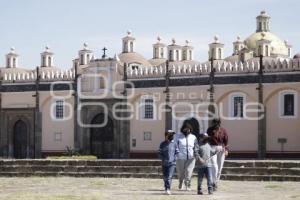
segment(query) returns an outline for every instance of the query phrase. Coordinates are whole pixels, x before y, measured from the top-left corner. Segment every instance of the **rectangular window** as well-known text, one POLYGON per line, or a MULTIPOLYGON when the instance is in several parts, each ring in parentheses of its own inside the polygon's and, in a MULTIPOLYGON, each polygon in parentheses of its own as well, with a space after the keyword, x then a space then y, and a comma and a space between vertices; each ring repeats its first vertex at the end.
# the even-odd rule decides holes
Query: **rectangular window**
POLYGON ((173 51, 171 49, 169 52, 169 60, 172 61, 173 61, 173 51))
POLYGON ((294 116, 295 112, 294 108, 295 106, 294 94, 285 94, 284 97, 284 113, 283 111, 284 116, 294 116))
POLYGON ((183 52, 183 60, 187 60, 187 51, 185 49, 183 52))
POLYGON ((55 132, 54 135, 54 141, 62 141, 62 133, 60 132, 55 132))
POLYGON ((59 100, 57 101, 56 102, 56 113, 55 115, 57 119, 62 119, 64 116, 64 104, 63 100, 59 100))
POLYGON ((150 132, 144 132, 144 141, 151 141, 152 139, 152 133, 150 132))
POLYGON ((236 96, 236 98, 235 96, 233 100, 234 106, 233 104, 234 108, 233 117, 243 117, 243 110, 244 98, 240 96, 236 96))
POLYGON ((132 139, 132 147, 136 147, 136 139, 132 139))
POLYGON ((161 48, 160 53, 160 58, 164 58, 164 50, 165 49, 161 48))
POLYGON ((153 119, 153 99, 145 99, 144 110, 144 119, 153 119))
POLYGON ((105 89, 105 78, 100 76, 99 79, 99 88, 101 89, 105 89))

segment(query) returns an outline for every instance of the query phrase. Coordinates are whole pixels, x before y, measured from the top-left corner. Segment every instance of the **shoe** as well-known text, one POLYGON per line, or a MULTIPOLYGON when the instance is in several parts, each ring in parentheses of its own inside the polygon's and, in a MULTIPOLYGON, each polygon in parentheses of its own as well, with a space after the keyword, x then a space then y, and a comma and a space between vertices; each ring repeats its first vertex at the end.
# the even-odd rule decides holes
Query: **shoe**
POLYGON ((182 183, 179 183, 178 188, 178 190, 183 190, 182 183))
POLYGON ((186 189, 186 191, 192 191, 191 187, 189 186, 187 186, 186 189))
POLYGON ((167 195, 171 195, 171 191, 168 189, 167 188, 166 193, 167 195))
POLYGON ((178 189, 181 190, 183 190, 183 184, 181 183, 179 183, 178 189))
POLYGON ((218 187, 216 183, 214 183, 213 186, 213 191, 217 191, 218 187))
POLYGON ((203 195, 203 192, 202 191, 198 191, 197 194, 199 195, 203 195))
POLYGON ((213 193, 210 189, 208 192, 209 195, 212 195, 213 193))

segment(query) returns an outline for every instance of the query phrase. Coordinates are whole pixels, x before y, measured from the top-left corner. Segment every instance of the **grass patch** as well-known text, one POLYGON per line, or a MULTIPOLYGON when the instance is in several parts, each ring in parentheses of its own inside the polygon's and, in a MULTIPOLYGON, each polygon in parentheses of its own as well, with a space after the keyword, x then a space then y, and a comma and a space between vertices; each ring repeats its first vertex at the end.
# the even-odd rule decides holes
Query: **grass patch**
POLYGON ((91 186, 101 187, 105 185, 104 184, 102 181, 93 181, 92 183, 91 181, 91 186))
POLYGON ((271 189, 282 188, 282 186, 280 185, 266 185, 265 188, 271 189))
POLYGON ((87 155, 83 156, 50 156, 45 159, 56 160, 95 160, 98 158, 95 156, 90 155, 87 155))

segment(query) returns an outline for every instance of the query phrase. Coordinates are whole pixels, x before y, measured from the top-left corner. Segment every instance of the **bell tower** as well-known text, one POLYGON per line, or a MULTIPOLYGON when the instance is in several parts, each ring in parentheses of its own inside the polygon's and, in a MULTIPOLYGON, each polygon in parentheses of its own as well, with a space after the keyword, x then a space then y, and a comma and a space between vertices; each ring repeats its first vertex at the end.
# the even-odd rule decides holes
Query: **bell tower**
POLYGON ((259 14, 256 18, 257 27, 256 32, 269 32, 270 30, 270 18, 266 13, 265 11, 261 11, 260 16, 259 14))
POLYGON ((88 44, 86 43, 83 44, 83 49, 78 52, 79 58, 79 65, 85 65, 89 63, 92 57, 93 52, 88 48, 88 44))
POLYGON ((182 51, 183 55, 182 53, 182 60, 184 60, 188 61, 193 60, 194 54, 193 49, 195 49, 191 46, 190 45, 190 41, 188 40, 186 40, 186 43, 184 47, 183 45, 182 51))
POLYGON ((45 49, 45 51, 41 53, 41 67, 49 67, 53 66, 53 56, 54 54, 50 51, 48 46, 46 46, 45 49))
POLYGON ((157 39, 157 43, 153 44, 153 59, 165 59, 166 57, 166 45, 163 43, 161 43, 161 39, 158 35, 157 39))
POLYGON ((13 47, 11 47, 10 51, 6 56, 6 68, 17 68, 18 66, 18 59, 19 55, 17 53, 16 55, 15 48, 13 47))
POLYGON ((209 60, 212 59, 216 60, 220 60, 224 58, 224 44, 220 43, 219 38, 219 37, 217 34, 214 38, 214 42, 210 43, 209 46, 209 60))
POLYGON ((125 36, 122 40, 122 52, 125 53, 130 53, 135 52, 135 39, 136 38, 132 37, 131 32, 132 34, 131 30, 128 30, 127 32, 127 36, 125 36))

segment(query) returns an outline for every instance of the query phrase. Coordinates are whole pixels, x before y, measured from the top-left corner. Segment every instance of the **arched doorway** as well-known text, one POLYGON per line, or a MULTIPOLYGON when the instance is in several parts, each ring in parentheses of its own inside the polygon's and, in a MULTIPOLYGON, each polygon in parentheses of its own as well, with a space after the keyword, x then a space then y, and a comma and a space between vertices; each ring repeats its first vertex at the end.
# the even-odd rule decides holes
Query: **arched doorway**
MULTIPOLYGON (((114 135, 113 122, 112 120, 109 116, 106 125, 102 127, 92 128, 90 130, 90 149, 91 155, 95 155, 99 158, 112 158, 113 156, 113 147, 114 135)), ((98 125, 102 124, 105 120, 106 116, 102 113, 97 115, 92 119, 92 120, 91 124, 95 125, 99 124, 98 125)))
POLYGON ((21 120, 18 120, 15 124, 13 128, 13 133, 14 151, 14 158, 20 159, 28 157, 27 156, 27 142, 28 144, 27 137, 28 132, 27 130, 27 126, 25 122, 21 120))

